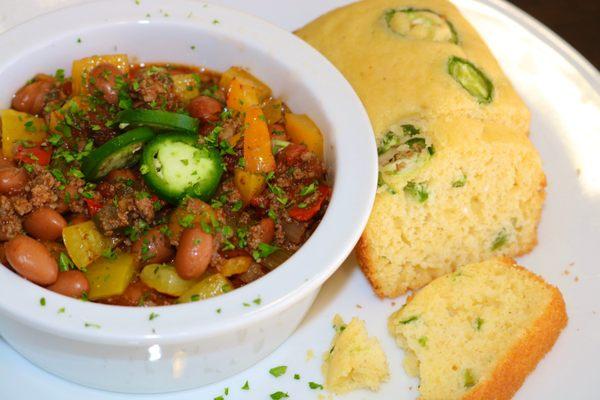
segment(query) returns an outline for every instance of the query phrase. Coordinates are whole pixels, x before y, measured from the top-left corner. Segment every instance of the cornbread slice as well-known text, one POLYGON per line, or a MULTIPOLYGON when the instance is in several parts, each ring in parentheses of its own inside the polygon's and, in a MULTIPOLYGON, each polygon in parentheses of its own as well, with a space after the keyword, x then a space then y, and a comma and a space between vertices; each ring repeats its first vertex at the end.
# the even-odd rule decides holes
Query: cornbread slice
POLYGON ((527 138, 529 127, 529 112, 479 36, 451 3, 441 0, 365 0, 333 11, 308 24, 296 33, 331 60, 351 83, 368 111, 378 144, 380 185, 371 217, 358 245, 358 261, 377 294, 382 297, 393 297, 418 288, 461 265, 481 261, 493 256, 516 256, 529 252, 537 243, 537 228, 545 195, 546 180, 538 153, 527 138), (489 100, 483 99, 488 83, 492 88, 489 100), (463 61, 450 69, 451 60, 463 61))
POLYGON ((493 55, 476 31, 450 2, 443 0, 365 0, 332 11, 318 18, 296 32, 298 36, 305 40, 328 58, 347 78, 365 105, 378 138, 387 132, 388 128, 411 115, 432 114, 438 116, 459 115, 488 121, 511 127, 514 131, 527 134, 529 130, 530 113, 499 66, 493 55), (493 85, 492 101, 488 103, 480 102, 460 85, 448 72, 448 62, 454 56, 467 60, 484 73, 493 85), (412 30, 403 34, 402 23, 407 22, 407 9, 430 11, 424 17, 437 18, 440 25, 441 37, 427 37, 426 23, 419 26, 418 21, 423 15, 412 13, 412 30), (450 25, 456 33, 456 43, 443 33, 450 31, 450 25))
POLYGON ((560 291, 508 258, 496 258, 481 263, 466 265, 449 274, 435 280, 418 292, 398 311, 391 315, 388 322, 389 331, 406 353, 404 367, 410 375, 420 376, 420 392, 422 400, 444 400, 467 399, 495 400, 510 399, 520 387, 529 373, 552 347, 568 321, 564 302, 560 291))
POLYGON ((357 247, 360 265, 378 295, 391 297, 400 295, 410 289, 416 289, 462 265, 487 259, 494 256, 515 256, 530 251, 537 242, 536 230, 545 197, 546 180, 538 153, 525 135, 519 135, 503 127, 460 117, 432 120, 409 120, 421 130, 421 134, 412 138, 423 138, 436 149, 432 157, 423 149, 424 159, 406 167, 401 173, 386 173, 384 167, 380 176, 380 186, 369 221, 357 247))
POLYGON ((322 367, 322 371, 325 377, 325 388, 329 391, 339 394, 362 388, 367 388, 374 391, 378 390, 381 383, 389 378, 389 371, 386 357, 377 339, 369 337, 363 321, 354 317, 347 326, 340 316, 335 315, 333 322, 336 333, 330 351, 324 354, 324 361, 322 367))

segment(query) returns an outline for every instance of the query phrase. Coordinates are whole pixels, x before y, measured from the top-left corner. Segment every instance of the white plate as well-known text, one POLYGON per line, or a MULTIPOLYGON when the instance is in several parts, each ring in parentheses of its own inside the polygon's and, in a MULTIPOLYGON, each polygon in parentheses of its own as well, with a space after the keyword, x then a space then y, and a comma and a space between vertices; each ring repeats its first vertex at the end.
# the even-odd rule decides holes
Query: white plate
MULTIPOLYGON (((527 380, 515 399, 600 399, 600 382, 597 362, 600 358, 600 267, 598 249, 600 242, 600 74, 578 54, 540 24, 512 6, 498 0, 455 0, 456 4, 485 38, 507 73, 532 110, 532 139, 541 153, 548 179, 548 196, 539 232, 539 244, 533 252, 519 261, 561 288, 566 300, 570 321, 554 348, 527 380)), ((322 383, 320 355, 327 350, 332 334, 331 317, 338 312, 348 319, 355 316, 365 319, 370 332, 381 340, 392 370, 390 382, 384 384, 378 393, 363 391, 346 395, 343 399, 409 399, 417 397, 417 381, 407 377, 401 366, 402 355, 386 331, 386 317, 404 302, 404 298, 381 301, 375 297, 352 257, 326 284, 311 311, 294 336, 273 354, 251 369, 220 383, 197 390, 162 396, 138 396, 142 399, 209 400, 224 394, 224 388, 229 388, 227 399, 268 399, 270 393, 280 390, 297 399, 316 399, 322 391, 308 389, 308 381, 322 383), (268 369, 279 365, 288 365, 288 373, 278 379, 269 375, 268 369), (251 391, 240 390, 247 379, 251 391), (315 354, 311 360, 306 357, 309 350, 315 354), (293 380, 294 373, 300 374, 301 380, 293 380)), ((128 399, 132 396, 96 391, 63 381, 31 365, 0 340, 0 399, 63 399, 109 400, 128 399)), ((294 29, 327 10, 350 2, 346 0, 221 0, 212 0, 259 15, 289 29, 294 29)), ((0 4, 0 32, 31 17, 82 0, 2 0, 0 4)), ((153 18, 164 18, 169 6, 167 1, 162 12, 146 9, 140 0, 140 16, 150 12, 153 18)))

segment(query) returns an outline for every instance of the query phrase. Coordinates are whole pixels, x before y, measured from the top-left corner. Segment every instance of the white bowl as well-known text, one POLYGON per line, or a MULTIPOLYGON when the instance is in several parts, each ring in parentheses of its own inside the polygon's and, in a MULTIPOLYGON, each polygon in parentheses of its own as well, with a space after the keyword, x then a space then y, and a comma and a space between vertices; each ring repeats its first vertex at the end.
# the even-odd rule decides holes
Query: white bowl
POLYGON ((141 61, 168 62, 198 65, 221 71, 233 65, 245 66, 264 81, 297 112, 309 114, 324 132, 326 143, 326 164, 335 186, 328 211, 312 236, 290 260, 258 281, 222 296, 191 304, 149 308, 118 307, 79 301, 59 295, 26 281, 6 268, 0 268, 0 333, 16 350, 45 370, 80 384, 113 391, 145 393, 173 391, 196 387, 220 380, 249 367, 269 354, 291 335, 311 305, 324 281, 335 271, 351 251, 366 223, 376 191, 377 169, 376 150, 368 118, 358 98, 339 72, 317 52, 293 35, 262 20, 227 8, 187 0, 128 2, 114 0, 86 4, 39 17, 0 35, 0 107, 8 107, 13 93, 37 72, 53 73, 58 67, 69 71, 72 60, 95 54, 122 52, 135 56, 141 61), (150 320, 151 312, 159 316, 150 320))

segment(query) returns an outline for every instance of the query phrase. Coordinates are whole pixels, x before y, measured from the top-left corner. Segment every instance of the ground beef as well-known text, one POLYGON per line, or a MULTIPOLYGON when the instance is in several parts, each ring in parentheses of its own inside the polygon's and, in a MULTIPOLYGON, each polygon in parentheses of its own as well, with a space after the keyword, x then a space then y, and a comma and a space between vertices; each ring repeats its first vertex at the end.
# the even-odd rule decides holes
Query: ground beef
POLYGON ((21 220, 15 211, 13 206, 10 200, 7 196, 0 196, 0 241, 8 240, 12 238, 18 234, 22 232, 22 227, 21 220))
POLYGON ((133 87, 133 97, 136 104, 145 103, 148 108, 159 108, 174 111, 180 108, 179 101, 174 91, 174 85, 172 77, 166 68, 153 66, 146 68, 142 68, 138 70, 135 76, 135 81, 138 84, 133 87))

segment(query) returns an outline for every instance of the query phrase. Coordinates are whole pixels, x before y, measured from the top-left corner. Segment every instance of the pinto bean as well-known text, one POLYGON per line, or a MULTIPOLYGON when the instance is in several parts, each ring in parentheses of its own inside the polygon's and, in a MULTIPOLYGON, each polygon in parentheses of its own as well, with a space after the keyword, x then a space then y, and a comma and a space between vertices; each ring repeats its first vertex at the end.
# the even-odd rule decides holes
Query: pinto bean
POLYGON ((17 167, 0 167, 0 194, 6 194, 11 195, 20 193, 24 188, 29 179, 27 174, 25 170, 17 167))
POLYGON ((137 257, 142 265, 162 263, 170 259, 173 253, 173 249, 169 242, 169 238, 157 229, 151 229, 137 240, 132 246, 131 250, 137 257))
POLYGON ((18 235, 5 244, 5 254, 8 262, 16 272, 25 278, 37 284, 44 286, 50 285, 57 281, 58 273, 58 266, 56 261, 49 251, 44 245, 29 237, 22 235, 18 235))
POLYGON ((136 179, 136 174, 130 169, 114 169, 116 170, 112 170, 107 176, 105 180, 111 183, 118 183, 116 182, 131 180, 135 181, 136 179))
POLYGON ((275 226, 274 221, 270 218, 264 218, 259 221, 260 222, 251 229, 251 233, 254 237, 254 240, 258 243, 269 243, 273 240, 274 236, 275 226))
POLYGON ((47 287, 50 290, 63 295, 75 298, 81 298, 84 292, 89 292, 89 283, 85 275, 81 271, 75 270, 68 270, 70 271, 59 272, 57 279, 53 284, 47 287))
POLYGON ((53 209, 44 207, 34 211, 25 217, 23 224, 25 231, 37 239, 53 241, 59 239, 62 235, 62 231, 67 225, 65 218, 59 213, 53 209))
POLYGON ((206 121, 215 122, 219 120, 223 107, 219 101, 211 97, 207 96, 198 96, 192 100, 188 106, 188 110, 191 116, 195 118, 201 119, 206 121))
POLYGON ((121 75, 120 70, 114 65, 107 63, 103 63, 96 66, 90 73, 90 85, 103 94, 103 98, 110 104, 116 104, 119 100, 116 82, 116 78, 121 75))
POLYGON ((15 166, 14 162, 4 157, 0 157, 0 168, 13 167, 15 166))
POLYGON ((52 81, 46 80, 37 80, 18 90, 14 96, 11 104, 13 109, 35 115, 37 115, 41 113, 45 105, 47 95, 51 90, 53 85, 52 81))
POLYGON ((175 259, 175 267, 179 276, 184 279, 194 279, 200 277, 206 270, 210 263, 213 251, 213 237, 199 228, 190 228, 183 231, 175 259))

